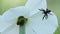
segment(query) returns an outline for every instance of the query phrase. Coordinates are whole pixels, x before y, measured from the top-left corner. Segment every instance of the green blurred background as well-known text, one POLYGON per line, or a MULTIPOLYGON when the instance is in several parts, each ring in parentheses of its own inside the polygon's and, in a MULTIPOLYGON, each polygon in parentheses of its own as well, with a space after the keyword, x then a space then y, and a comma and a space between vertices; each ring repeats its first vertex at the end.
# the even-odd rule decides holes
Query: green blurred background
MULTIPOLYGON (((25 5, 25 4, 27 0, 0 0, 0 15, 1 15, 7 10, 10 8, 18 6, 22 6, 25 5)), ((47 4, 48 8, 52 10, 56 15, 58 19, 59 25, 59 26, 54 34, 60 34, 60 20, 59 22, 60 18, 59 12, 60 14, 59 10, 60 12, 60 0, 47 0, 47 4)))
POLYGON ((25 4, 26 0, 0 0, 0 14, 1 14, 5 13, 3 12, 9 9, 10 8, 18 6, 21 6, 25 4))

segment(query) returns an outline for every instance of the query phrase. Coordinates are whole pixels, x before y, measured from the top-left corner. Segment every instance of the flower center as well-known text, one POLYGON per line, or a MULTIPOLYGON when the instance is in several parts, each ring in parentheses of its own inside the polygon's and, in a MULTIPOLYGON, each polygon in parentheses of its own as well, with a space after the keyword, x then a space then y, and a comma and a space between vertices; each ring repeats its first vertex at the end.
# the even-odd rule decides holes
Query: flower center
POLYGON ((19 16, 18 18, 17 25, 23 26, 24 25, 25 25, 28 20, 28 19, 23 16, 19 16))

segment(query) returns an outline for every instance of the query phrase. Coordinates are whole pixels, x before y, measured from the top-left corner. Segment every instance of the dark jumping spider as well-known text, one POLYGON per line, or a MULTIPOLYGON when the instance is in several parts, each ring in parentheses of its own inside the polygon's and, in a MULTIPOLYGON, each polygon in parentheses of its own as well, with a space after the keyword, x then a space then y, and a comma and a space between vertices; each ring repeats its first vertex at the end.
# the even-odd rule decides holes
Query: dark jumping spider
POLYGON ((52 11, 48 9, 44 10, 45 9, 40 9, 38 10, 43 11, 44 17, 43 15, 42 21, 45 17, 46 20, 48 18, 48 14, 53 15, 49 13, 52 11))

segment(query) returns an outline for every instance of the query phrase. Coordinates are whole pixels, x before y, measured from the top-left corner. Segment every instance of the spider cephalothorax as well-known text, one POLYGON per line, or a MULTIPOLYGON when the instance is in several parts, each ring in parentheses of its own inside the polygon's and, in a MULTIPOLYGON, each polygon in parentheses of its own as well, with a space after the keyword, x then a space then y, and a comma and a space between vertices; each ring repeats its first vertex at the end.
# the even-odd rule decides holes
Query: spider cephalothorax
POLYGON ((24 18, 24 16, 19 16, 18 18, 17 25, 23 26, 27 21, 27 18, 24 18))
POLYGON ((42 21, 45 17, 46 20, 48 18, 48 14, 52 15, 50 14, 51 10, 47 9, 46 10, 42 9, 38 9, 41 11, 43 11, 44 17, 43 15, 42 21))

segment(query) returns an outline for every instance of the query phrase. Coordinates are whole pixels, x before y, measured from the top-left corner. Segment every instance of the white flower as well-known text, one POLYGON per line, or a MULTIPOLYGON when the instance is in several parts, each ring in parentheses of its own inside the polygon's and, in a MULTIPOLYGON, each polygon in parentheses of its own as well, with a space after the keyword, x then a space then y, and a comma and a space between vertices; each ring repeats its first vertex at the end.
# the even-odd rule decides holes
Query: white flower
POLYGON ((51 15, 49 15, 47 20, 43 19, 45 20, 42 20, 43 16, 42 12, 38 10, 42 8, 45 9, 46 9, 46 0, 28 0, 25 6, 24 6, 13 8, 10 9, 3 14, 0 19, 2 19, 0 27, 0 32, 3 32, 0 34, 19 34, 19 26, 17 26, 16 22, 17 24, 17 20, 19 16, 23 16, 28 19, 28 21, 25 26, 25 30, 26 34, 53 34, 57 28, 58 26, 58 22, 56 17, 54 13, 50 12, 53 14, 51 15))

